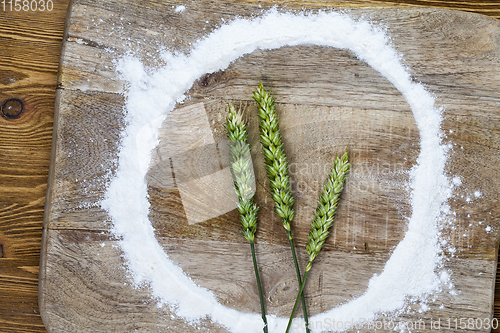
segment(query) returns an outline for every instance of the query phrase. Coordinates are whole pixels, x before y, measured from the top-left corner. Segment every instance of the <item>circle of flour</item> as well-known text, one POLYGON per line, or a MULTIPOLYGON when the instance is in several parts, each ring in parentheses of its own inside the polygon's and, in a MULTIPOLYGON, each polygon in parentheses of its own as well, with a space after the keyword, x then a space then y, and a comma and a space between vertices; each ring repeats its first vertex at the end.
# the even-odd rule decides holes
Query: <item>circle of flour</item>
MULTIPOLYGON (((261 332, 263 324, 259 314, 244 313, 221 305, 211 291, 198 286, 184 274, 181 268, 172 263, 155 238, 153 227, 148 218, 149 206, 145 177, 153 149, 158 145, 158 135, 162 121, 197 79, 205 74, 225 69, 236 59, 257 49, 272 49, 303 44, 349 49, 393 84, 402 94, 410 105, 420 133, 420 153, 411 176, 411 199, 412 209, 406 234, 394 250, 382 273, 371 278, 367 289, 363 295, 345 304, 310 318, 310 322, 342 321, 361 322, 372 320, 379 314, 395 311, 405 306, 407 297, 422 297, 439 289, 439 281, 436 272, 439 262, 438 228, 437 223, 442 206, 449 192, 449 184, 444 172, 446 157, 445 147, 441 145, 440 112, 434 107, 434 99, 421 84, 413 82, 401 62, 397 53, 389 44, 386 34, 365 21, 352 19, 346 15, 333 12, 306 15, 282 13, 273 10, 258 18, 238 19, 221 27, 194 45, 189 55, 166 55, 167 66, 148 73, 139 60, 128 56, 117 64, 122 76, 128 82, 126 127, 123 132, 117 172, 108 187, 102 206, 108 211, 113 223, 113 231, 117 236, 129 269, 136 284, 149 283, 153 295, 165 304, 173 305, 176 315, 188 321, 195 321, 207 317, 235 333, 261 332)), ((284 331, 288 319, 269 316, 269 331, 284 331)))

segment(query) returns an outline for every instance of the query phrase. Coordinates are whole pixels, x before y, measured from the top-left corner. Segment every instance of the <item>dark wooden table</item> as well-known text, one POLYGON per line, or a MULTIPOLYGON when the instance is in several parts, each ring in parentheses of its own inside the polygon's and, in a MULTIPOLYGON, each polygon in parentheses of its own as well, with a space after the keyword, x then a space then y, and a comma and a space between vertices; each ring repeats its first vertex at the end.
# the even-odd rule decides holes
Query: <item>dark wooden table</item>
MULTIPOLYGON (((45 0, 46 11, 32 11, 20 0, 21 10, 15 11, 15 0, 11 11, 9 0, 0 3, 0 105, 4 105, 0 120, 0 332, 46 332, 38 311, 38 270, 46 189, 49 166, 58 65, 66 12, 69 0, 45 0)), ((493 0, 485 1, 476 0, 462 1, 440 0, 362 0, 355 3, 388 3, 447 8, 468 11, 500 18, 500 1, 493 0)), ((500 284, 496 283, 494 317, 500 318, 500 284)), ((43 3, 38 0, 37 6, 43 3)))

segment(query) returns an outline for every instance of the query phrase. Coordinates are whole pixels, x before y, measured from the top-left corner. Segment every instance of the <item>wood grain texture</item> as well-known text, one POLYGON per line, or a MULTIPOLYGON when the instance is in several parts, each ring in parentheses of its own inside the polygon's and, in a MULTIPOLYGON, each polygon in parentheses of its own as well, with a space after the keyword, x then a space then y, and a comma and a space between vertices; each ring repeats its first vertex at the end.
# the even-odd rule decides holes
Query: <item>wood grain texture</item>
MULTIPOLYGON (((1 202, 0 217, 0 332, 46 332, 39 316, 37 292, 38 262, 42 230, 42 220, 49 162, 57 70, 68 0, 54 0, 54 11, 49 13, 5 12, 0 17, 0 102, 12 97, 19 98, 25 102, 26 109, 22 117, 16 120, 7 120, 0 117, 0 166, 1 170, 0 193, 1 202)), ((500 3, 492 1, 397 1, 401 5, 451 8, 499 17, 500 3)), ((357 1, 351 3, 365 6, 369 5, 382 6, 396 1, 357 1)), ((495 297, 495 317, 500 315, 500 297, 495 297)), ((500 295, 500 290, 497 283, 496 295, 500 295)), ((133 313, 131 319, 135 318, 133 313)))
POLYGON ((56 83, 60 50, 68 1, 60 0, 54 2, 53 11, 44 13, 16 12, 2 12, 0 16, 0 105, 10 98, 18 98, 24 103, 24 112, 16 119, 6 119, 0 115, 0 332, 46 332, 38 309, 38 280, 39 260, 45 199, 50 158, 56 83))
MULTIPOLYGON (((249 141, 258 148, 258 126, 250 92, 260 79, 275 92, 286 151, 290 161, 297 212, 293 229, 302 265, 305 258, 304 246, 321 184, 339 147, 350 147, 352 168, 334 230, 317 262, 307 289, 311 315, 322 312, 364 293, 370 277, 381 272, 385 261, 405 233, 405 220, 409 215, 407 184, 408 174, 418 155, 418 130, 406 101, 390 83, 349 51, 310 46, 301 46, 268 51, 256 51, 235 61, 226 70, 201 77, 188 92, 189 99, 169 114, 163 124, 147 177, 152 222, 159 242, 176 262, 196 283, 213 291, 221 303, 245 312, 258 310, 247 245, 240 235, 237 211, 201 197, 207 184, 219 186, 228 177, 223 126, 227 100, 241 104, 249 121, 249 141)), ((124 122, 122 92, 125 86, 113 69, 112 62, 132 48, 149 65, 160 66, 159 45, 182 52, 203 35, 216 28, 217 22, 239 15, 245 17, 259 11, 259 5, 250 2, 200 1, 185 3, 189 10, 179 16, 169 4, 152 1, 140 9, 135 2, 80 1, 72 2, 61 61, 51 175, 47 204, 40 276, 41 305, 44 321, 51 332, 127 331, 131 330, 181 332, 194 330, 165 309, 158 309, 148 296, 147 288, 136 290, 131 285, 109 229, 109 217, 98 205, 116 168, 117 145, 124 122)), ((453 256, 448 252, 445 267, 453 273, 457 295, 445 291, 429 303, 430 312, 399 317, 403 320, 423 319, 428 325, 431 318, 482 318, 491 316, 497 255, 500 180, 497 175, 500 156, 498 93, 500 86, 498 67, 500 26, 498 21, 466 13, 385 6, 365 8, 360 4, 340 3, 351 6, 350 16, 371 18, 374 23, 383 21, 414 77, 435 94, 439 105, 445 106, 443 128, 452 147, 447 173, 462 177, 465 186, 455 191, 449 205, 457 217, 442 229, 444 236, 457 250, 453 256), (484 199, 469 204, 466 198, 479 188, 484 199), (487 232, 486 225, 493 226, 493 232, 487 232)), ((286 237, 271 208, 261 153, 255 148, 252 156, 257 181, 256 200, 261 207, 258 240, 259 258, 269 313, 284 317, 293 303, 296 289, 286 237)), ((226 332, 209 321, 201 321, 199 327, 217 332, 226 332)), ((327 3, 314 3, 314 9, 327 3)))

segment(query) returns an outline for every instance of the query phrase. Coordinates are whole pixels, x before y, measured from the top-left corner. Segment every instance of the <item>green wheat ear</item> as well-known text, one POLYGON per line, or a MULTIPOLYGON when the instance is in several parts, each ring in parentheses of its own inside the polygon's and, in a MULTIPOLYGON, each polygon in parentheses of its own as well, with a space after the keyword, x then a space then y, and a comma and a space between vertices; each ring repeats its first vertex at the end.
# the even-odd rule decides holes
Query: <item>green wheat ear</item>
MULTIPOLYGON (((283 142, 280 129, 278 116, 275 110, 274 97, 267 92, 260 81, 258 88, 253 94, 253 99, 257 101, 260 121, 260 136, 266 165, 267 175, 270 182, 271 195, 275 203, 274 210, 280 217, 288 236, 295 267, 299 288, 302 284, 302 280, 297 258, 290 225, 295 213, 293 208, 294 200, 291 191, 289 172, 289 166, 286 155, 283 149, 283 142)), ((305 296, 301 295, 302 306, 306 328, 306 333, 310 332, 308 320, 307 306, 305 300, 305 296)))
POLYGON ((258 288, 261 307, 261 313, 264 324, 263 332, 268 333, 268 329, 262 288, 256 259, 254 242, 257 225, 257 213, 259 208, 253 201, 254 194, 255 192, 253 188, 255 181, 252 166, 250 151, 250 147, 247 141, 248 137, 246 126, 240 111, 235 111, 234 107, 230 105, 225 127, 228 133, 227 135, 230 141, 229 149, 230 153, 230 168, 234 183, 234 188, 239 200, 237 207, 240 214, 240 219, 242 226, 243 236, 250 242, 253 264, 258 288))
POLYGON ((311 224, 311 230, 308 236, 308 241, 306 248, 309 258, 296 301, 292 310, 285 333, 289 332, 299 299, 303 296, 303 291, 308 274, 312 266, 312 262, 320 252, 329 234, 329 230, 334 223, 334 219, 341 193, 344 187, 344 183, 348 173, 350 165, 348 161, 348 152, 346 151, 341 158, 337 157, 331 170, 318 201, 318 206, 313 220, 311 224))
POLYGON ((309 258, 306 268, 306 273, 311 269, 312 263, 321 250, 329 234, 329 228, 334 224, 334 219, 341 193, 344 187, 344 183, 348 173, 350 165, 348 161, 348 152, 345 152, 341 158, 337 157, 329 175, 327 181, 319 198, 318 205, 313 221, 311 223, 311 230, 308 236, 308 242, 306 248, 309 258))
POLYGON ((294 208, 293 210, 294 199, 291 194, 291 190, 287 158, 283 149, 283 145, 281 133, 279 129, 279 121, 275 110, 274 99, 264 88, 260 82, 258 88, 253 94, 253 98, 257 102, 258 106, 260 122, 260 136, 266 165, 267 175, 270 181, 270 187, 273 198, 275 202, 275 211, 281 218, 282 223, 287 232, 291 231, 290 223, 294 216, 294 208))
POLYGON ((237 111, 229 104, 229 110, 225 127, 228 132, 228 137, 230 141, 229 151, 230 153, 230 168, 233 178, 235 191, 238 197, 239 201, 237 208, 240 213, 240 220, 242 224, 243 235, 248 241, 253 242, 257 226, 257 213, 259 208, 253 201, 253 196, 254 192, 253 187, 255 181, 252 168, 250 148, 247 142, 248 134, 241 112, 237 111))

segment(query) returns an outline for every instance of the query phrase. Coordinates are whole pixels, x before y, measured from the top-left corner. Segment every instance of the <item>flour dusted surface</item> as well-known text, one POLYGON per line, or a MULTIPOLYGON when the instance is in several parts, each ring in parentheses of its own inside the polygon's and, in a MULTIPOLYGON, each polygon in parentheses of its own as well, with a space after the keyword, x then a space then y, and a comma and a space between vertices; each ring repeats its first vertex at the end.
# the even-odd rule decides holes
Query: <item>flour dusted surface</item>
MULTIPOLYGON (((347 16, 333 12, 314 14, 290 14, 271 11, 262 16, 251 20, 239 19, 222 26, 194 45, 189 55, 165 55, 167 66, 147 72, 140 61, 132 57, 123 58, 117 67, 122 76, 129 84, 127 95, 127 126, 122 137, 118 171, 108 187, 106 199, 102 203, 113 219, 113 231, 121 239, 120 245, 136 284, 147 283, 151 285, 153 295, 166 304, 174 305, 178 316, 188 321, 194 321, 207 317, 234 332, 262 332, 262 322, 258 314, 243 313, 221 305, 211 291, 198 286, 177 266, 173 264, 156 240, 153 228, 148 218, 149 206, 145 176, 152 151, 158 144, 158 136, 162 119, 184 98, 184 94, 198 78, 205 74, 225 69, 234 60, 257 49, 269 49, 306 44, 348 49, 390 81, 403 95, 412 109, 420 134, 420 155, 411 175, 411 214, 406 235, 394 250, 382 273, 370 280, 368 288, 363 295, 347 303, 310 318, 311 323, 332 320, 372 320, 382 313, 389 313, 403 309, 409 298, 420 298, 438 291, 441 285, 449 282, 449 275, 437 272, 440 265, 440 253, 438 224, 445 214, 447 198, 451 195, 451 184, 444 174, 447 152, 447 148, 441 144, 442 134, 440 128, 441 114, 434 104, 434 98, 419 84, 412 81, 398 54, 389 44, 386 34, 364 20, 354 20, 347 16)), ((284 331, 287 319, 269 316, 270 331, 284 331)), ((454 179, 456 185, 460 180, 454 179)))

